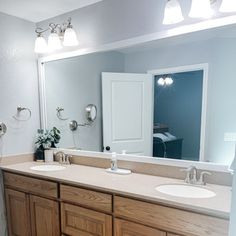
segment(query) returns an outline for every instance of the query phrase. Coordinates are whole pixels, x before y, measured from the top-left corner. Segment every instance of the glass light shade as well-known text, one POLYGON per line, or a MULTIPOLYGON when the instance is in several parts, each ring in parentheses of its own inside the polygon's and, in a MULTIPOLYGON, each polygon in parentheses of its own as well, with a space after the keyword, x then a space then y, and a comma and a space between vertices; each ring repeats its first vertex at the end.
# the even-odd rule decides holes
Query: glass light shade
POLYGON ((194 18, 210 18, 213 14, 214 13, 212 7, 211 9, 211 4, 210 0, 192 0, 191 11, 190 9, 189 17, 194 18))
POLYGON ((38 36, 35 41, 35 50, 34 48, 35 53, 40 53, 38 54, 43 53, 47 53, 48 51, 48 46, 46 41, 44 37, 42 36, 38 36))
POLYGON ((50 52, 61 49, 62 47, 60 38, 57 33, 52 33, 49 35, 48 42, 48 49, 50 52))
POLYGON ((159 78, 157 82, 159 84, 157 85, 164 86, 165 84, 165 79, 163 78, 159 78))
POLYGON ((165 82, 166 85, 172 85, 173 83, 173 79, 170 77, 166 77, 165 82))
POLYGON ((78 41, 76 33, 73 28, 67 28, 65 32, 64 37, 63 45, 66 46, 76 46, 78 45, 78 41))
POLYGON ((225 13, 230 12, 236 12, 236 0, 223 0, 219 10, 221 11, 219 12, 227 12, 225 13))
POLYGON ((166 4, 164 15, 163 24, 167 25, 170 24, 175 24, 180 22, 184 20, 184 16, 183 18, 181 7, 178 0, 168 0, 166 4))

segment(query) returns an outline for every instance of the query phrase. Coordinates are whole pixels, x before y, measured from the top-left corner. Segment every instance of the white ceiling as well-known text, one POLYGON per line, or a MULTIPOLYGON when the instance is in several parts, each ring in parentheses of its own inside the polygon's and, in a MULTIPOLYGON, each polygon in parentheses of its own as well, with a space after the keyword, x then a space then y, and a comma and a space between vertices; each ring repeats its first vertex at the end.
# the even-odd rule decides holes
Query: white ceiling
POLYGON ((81 8, 101 1, 103 0, 0 0, 0 11, 4 13, 25 19, 36 23, 53 17, 76 9, 81 8))

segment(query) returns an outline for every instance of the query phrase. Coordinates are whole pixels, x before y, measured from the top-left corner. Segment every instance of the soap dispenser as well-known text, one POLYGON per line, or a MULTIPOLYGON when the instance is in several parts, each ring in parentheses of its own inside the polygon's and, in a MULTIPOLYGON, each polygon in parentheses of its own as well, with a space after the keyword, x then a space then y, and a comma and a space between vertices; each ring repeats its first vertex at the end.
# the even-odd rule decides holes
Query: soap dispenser
POLYGON ((113 171, 117 171, 118 168, 117 163, 117 159, 116 152, 114 152, 112 153, 111 162, 111 170, 113 171))
POLYGON ((105 170, 109 173, 117 174, 122 175, 126 175, 131 174, 131 171, 126 169, 122 169, 118 168, 117 159, 117 155, 114 151, 111 156, 111 167, 105 170))

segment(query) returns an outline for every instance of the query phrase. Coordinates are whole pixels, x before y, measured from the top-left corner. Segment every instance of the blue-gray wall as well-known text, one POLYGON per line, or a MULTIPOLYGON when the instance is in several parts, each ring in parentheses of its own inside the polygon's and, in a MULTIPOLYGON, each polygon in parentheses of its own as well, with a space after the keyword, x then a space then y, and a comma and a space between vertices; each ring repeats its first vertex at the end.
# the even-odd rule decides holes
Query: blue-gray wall
MULTIPOLYGON (((34 140, 36 132, 40 125, 39 118, 39 107, 38 88, 37 69, 36 56, 34 53, 34 37, 33 33, 35 26, 33 23, 14 17, 1 13, 0 14, 0 26, 2 33, 0 39, 0 117, 0 121, 5 122, 8 128, 7 134, 4 136, 3 145, 3 156, 27 153, 32 153, 34 149, 34 140), (16 114, 16 109, 18 105, 29 107, 32 111, 32 118, 27 122, 17 122, 11 117, 16 114)), ((3 197, 0 184, 0 235, 5 236, 5 223, 3 197)), ((2 176, 0 172, 0 183, 2 180, 2 176)))
POLYGON ((0 121, 5 122, 8 127, 8 131, 4 138, 3 155, 13 155, 33 152, 34 146, 34 138, 37 130, 40 124, 39 121, 39 107, 38 88, 37 67, 36 56, 34 52, 34 37, 33 33, 35 25, 33 23, 14 17, 0 13, 0 27, 3 33, 0 38, 0 89, 1 87, 0 96, 0 121), (16 114, 16 110, 17 106, 24 106, 30 108, 32 112, 32 118, 27 122, 17 122, 11 117, 16 114))
POLYGON ((183 138, 182 159, 193 160, 199 160, 200 139, 201 123, 202 95, 203 75, 203 71, 193 71, 195 72, 178 73, 170 75, 174 79, 174 83, 170 86, 161 87, 156 83, 161 76, 156 76, 154 85, 155 91, 154 96, 154 122, 168 125, 169 129, 169 132, 178 138, 183 138))
POLYGON ((104 53, 91 54, 72 58, 64 60, 55 61, 46 63, 45 71, 46 81, 47 114, 48 118, 48 127, 51 128, 55 126, 61 130, 62 134, 62 138, 60 143, 60 147, 80 148, 84 150, 97 151, 102 151, 102 105, 101 101, 102 97, 101 78, 101 72, 124 72, 124 57, 121 53, 115 52, 106 52, 104 53), (97 118, 92 127, 79 127, 77 131, 72 133, 69 129, 69 123, 72 119, 81 124, 86 123, 85 112, 85 107, 89 104, 96 104, 98 113, 97 118), (63 115, 70 118, 68 121, 59 121, 56 115, 56 107, 63 107, 65 110, 63 115))

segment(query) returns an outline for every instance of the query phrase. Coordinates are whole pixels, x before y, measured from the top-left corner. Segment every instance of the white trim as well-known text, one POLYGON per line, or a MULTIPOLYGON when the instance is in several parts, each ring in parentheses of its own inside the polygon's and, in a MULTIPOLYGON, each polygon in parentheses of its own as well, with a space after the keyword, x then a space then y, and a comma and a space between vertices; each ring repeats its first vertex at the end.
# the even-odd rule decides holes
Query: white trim
POLYGON ((42 62, 38 61, 38 65, 39 83, 39 90, 40 114, 40 122, 42 130, 47 128, 47 117, 46 100, 46 94, 45 71, 45 63, 40 63, 42 62))
POLYGON ((202 98, 202 105, 201 124, 200 145, 199 157, 199 161, 203 162, 206 161, 205 154, 204 156, 205 144, 206 132, 207 104, 207 99, 208 79, 208 70, 209 66, 207 62, 203 64, 187 65, 183 66, 168 68, 153 70, 148 71, 147 73, 154 75, 153 76, 165 74, 187 72, 195 71, 199 70, 203 70, 203 79, 202 98))
MULTIPOLYGON (((132 161, 134 162, 145 163, 160 165, 174 166, 176 167, 187 168, 190 166, 195 166, 199 169, 204 170, 215 171, 219 172, 230 173, 230 172, 227 165, 217 164, 218 163, 201 162, 182 160, 180 160, 157 158, 146 156, 142 156, 117 154, 117 160, 132 161)), ((62 151, 70 155, 86 157, 91 158, 96 158, 111 159, 111 153, 95 152, 91 151, 75 150, 69 149, 57 148, 52 150, 56 151, 54 152, 62 151)))
POLYGON ((155 33, 145 35, 136 37, 107 44, 95 47, 80 49, 73 51, 65 52, 61 52, 51 55, 43 56, 38 59, 40 63, 43 63, 58 60, 75 57, 77 56, 84 55, 97 52, 101 52, 120 49, 132 46, 157 40, 162 39, 168 38, 185 34, 201 31, 209 29, 216 28, 228 25, 236 24, 236 15, 229 16, 215 19, 213 19, 204 21, 197 23, 185 25, 155 33))

